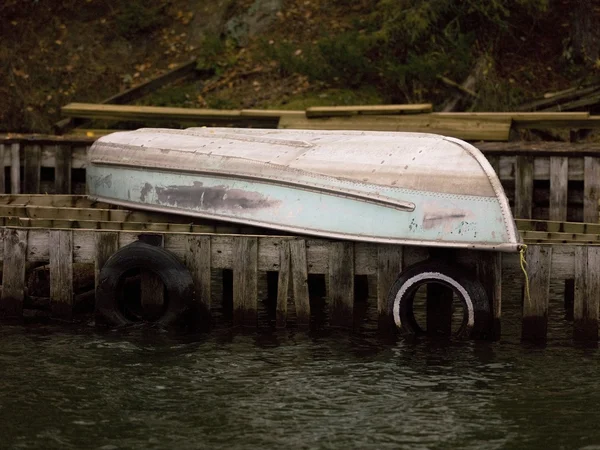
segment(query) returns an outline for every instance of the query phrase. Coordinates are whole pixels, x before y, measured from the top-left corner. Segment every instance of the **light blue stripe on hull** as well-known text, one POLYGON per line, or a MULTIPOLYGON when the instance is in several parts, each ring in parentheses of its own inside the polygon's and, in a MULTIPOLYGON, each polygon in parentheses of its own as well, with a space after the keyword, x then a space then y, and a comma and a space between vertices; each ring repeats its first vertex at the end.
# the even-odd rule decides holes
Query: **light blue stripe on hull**
POLYGON ((315 190, 301 189, 263 182, 221 177, 95 165, 88 170, 88 190, 92 196, 147 208, 180 213, 327 237, 338 237, 362 241, 457 247, 492 248, 510 251, 516 250, 516 244, 509 242, 500 206, 495 197, 462 196, 403 190, 402 200, 416 204, 413 212, 315 190))

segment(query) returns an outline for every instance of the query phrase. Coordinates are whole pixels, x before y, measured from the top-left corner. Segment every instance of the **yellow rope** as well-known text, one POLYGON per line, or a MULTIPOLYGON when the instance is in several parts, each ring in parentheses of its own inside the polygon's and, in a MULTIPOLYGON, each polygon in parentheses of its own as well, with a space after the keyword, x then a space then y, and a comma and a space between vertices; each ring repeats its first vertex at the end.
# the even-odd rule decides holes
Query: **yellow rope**
POLYGON ((525 298, 528 303, 532 302, 531 301, 530 292, 529 279, 528 274, 526 269, 527 263, 526 259, 525 258, 525 252, 528 246, 524 245, 523 244, 520 250, 520 263, 525 279, 525 298))

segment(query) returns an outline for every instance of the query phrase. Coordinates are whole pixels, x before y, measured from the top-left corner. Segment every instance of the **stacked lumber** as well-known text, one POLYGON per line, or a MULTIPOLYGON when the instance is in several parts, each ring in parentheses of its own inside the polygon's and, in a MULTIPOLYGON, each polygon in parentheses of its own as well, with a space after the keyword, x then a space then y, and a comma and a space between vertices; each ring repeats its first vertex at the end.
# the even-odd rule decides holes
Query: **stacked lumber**
POLYGON ((471 141, 508 141, 511 129, 562 128, 595 128, 600 127, 600 117, 591 117, 588 112, 546 113, 499 112, 435 113, 405 114, 388 115, 380 114, 367 114, 345 115, 339 114, 339 110, 346 112, 351 106, 338 109, 329 107, 330 114, 326 116, 323 111, 319 111, 319 116, 309 116, 308 109, 305 116, 299 115, 282 117, 279 123, 279 128, 335 130, 404 131, 434 133, 458 138, 471 141))
MULTIPOLYGON (((140 106, 103 104, 70 103, 61 109, 64 116, 76 118, 136 122, 144 125, 217 126, 335 130, 401 131, 435 133, 471 141, 508 141, 511 130, 559 128, 576 129, 594 129, 600 127, 600 116, 592 116, 587 112, 446 112, 432 113, 432 104, 354 106, 324 107, 311 107, 305 110, 258 110, 252 109, 226 110, 140 106)), ((104 134, 96 129, 93 135, 104 134)))
POLYGON ((561 111, 571 111, 583 108, 588 108, 600 104, 600 83, 596 83, 588 86, 572 88, 554 93, 549 93, 540 98, 522 105, 518 111, 542 111, 546 112, 561 111))

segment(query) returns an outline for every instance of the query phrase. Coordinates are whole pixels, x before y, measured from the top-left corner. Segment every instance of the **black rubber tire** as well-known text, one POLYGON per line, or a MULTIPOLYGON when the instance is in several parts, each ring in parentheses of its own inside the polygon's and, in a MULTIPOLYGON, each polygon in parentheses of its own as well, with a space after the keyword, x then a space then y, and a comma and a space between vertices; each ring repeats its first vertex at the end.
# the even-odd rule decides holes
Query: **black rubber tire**
POLYGON ((126 317, 119 307, 125 273, 134 269, 141 269, 153 272, 160 277, 165 287, 167 298, 167 304, 164 313, 153 323, 165 327, 177 324, 182 320, 194 301, 194 285, 191 275, 185 266, 170 252, 159 247, 137 241, 120 249, 109 258, 100 271, 98 286, 96 292, 96 313, 108 324, 115 326, 125 326, 135 323, 126 317))
POLYGON ((469 271, 458 266, 453 266, 434 260, 426 260, 410 266, 401 273, 389 292, 387 306, 389 315, 395 324, 404 334, 420 334, 422 330, 415 319, 413 307, 415 295, 420 286, 430 283, 437 283, 445 286, 453 290, 455 298, 462 302, 464 309, 464 317, 462 325, 453 335, 459 338, 476 337, 482 336, 488 329, 491 323, 491 309, 487 294, 481 283, 474 277, 469 275, 469 271))

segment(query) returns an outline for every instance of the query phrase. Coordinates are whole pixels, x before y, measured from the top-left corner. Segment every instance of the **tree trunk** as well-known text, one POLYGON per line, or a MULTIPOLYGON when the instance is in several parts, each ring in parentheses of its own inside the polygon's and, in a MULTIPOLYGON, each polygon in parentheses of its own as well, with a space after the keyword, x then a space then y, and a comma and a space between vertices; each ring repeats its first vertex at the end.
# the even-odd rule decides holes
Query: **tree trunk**
POLYGON ((578 0, 573 2, 573 11, 571 17, 571 41, 574 59, 578 62, 593 63, 600 57, 600 23, 596 9, 598 4, 598 0, 578 0))

